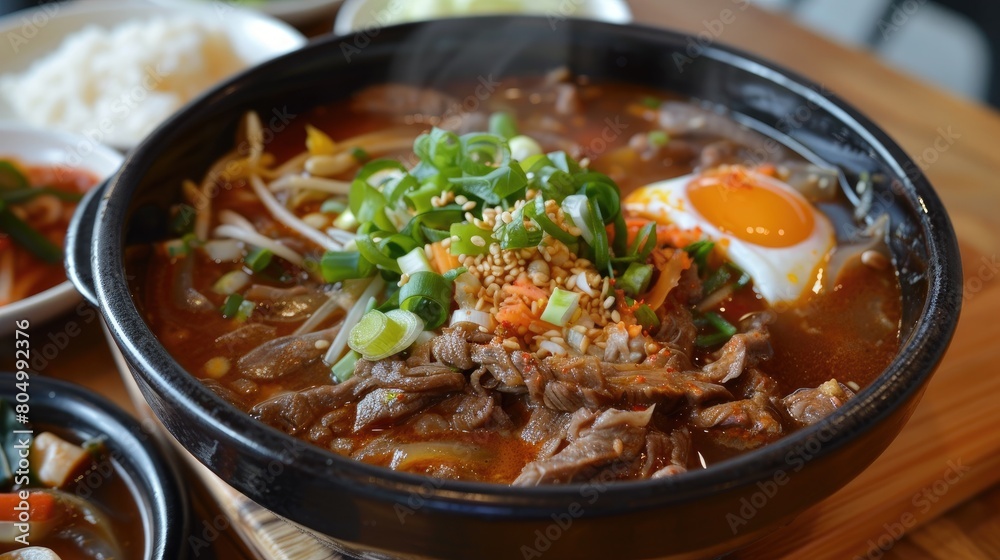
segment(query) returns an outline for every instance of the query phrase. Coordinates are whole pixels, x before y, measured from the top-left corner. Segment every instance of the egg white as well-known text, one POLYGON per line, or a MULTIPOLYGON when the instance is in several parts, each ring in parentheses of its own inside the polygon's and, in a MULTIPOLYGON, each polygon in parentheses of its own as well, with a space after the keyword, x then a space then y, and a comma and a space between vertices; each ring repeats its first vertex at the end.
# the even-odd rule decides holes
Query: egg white
POLYGON ((812 211, 814 227, 811 233, 801 242, 785 247, 767 247, 743 240, 723 231, 698 212, 687 195, 687 186, 700 176, 696 174, 683 176, 655 183, 639 189, 627 197, 624 204, 627 210, 662 224, 674 224, 683 229, 700 228, 706 237, 716 242, 716 247, 725 257, 748 273, 753 280, 755 290, 772 305, 795 302, 809 290, 818 291, 821 285, 822 266, 835 245, 835 231, 828 218, 793 188, 778 180, 758 173, 750 172, 756 188, 767 188, 783 192, 801 201, 812 211))

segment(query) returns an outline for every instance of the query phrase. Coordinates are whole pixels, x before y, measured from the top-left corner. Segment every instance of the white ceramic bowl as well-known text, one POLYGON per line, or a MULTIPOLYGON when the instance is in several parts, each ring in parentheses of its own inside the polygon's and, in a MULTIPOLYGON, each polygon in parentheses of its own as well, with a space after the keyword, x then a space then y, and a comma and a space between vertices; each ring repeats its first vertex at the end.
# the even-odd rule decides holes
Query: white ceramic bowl
MULTIPOLYGON (((343 0, 274 0, 258 3, 251 3, 248 7, 285 21, 293 25, 306 25, 316 22, 325 17, 332 17, 343 0)), ((170 5, 175 5, 178 0, 154 0, 157 4, 170 5)), ((204 3, 215 2, 219 0, 200 0, 204 3)))
MULTIPOLYGON (((376 28, 393 23, 403 23, 399 19, 400 7, 412 2, 421 2, 427 0, 345 0, 337 16, 334 26, 334 33, 338 35, 346 35, 360 30, 376 28)), ((542 8, 523 12, 556 18, 569 17, 578 17, 623 24, 632 22, 632 15, 626 0, 563 0, 555 3, 555 8, 542 8), (565 10, 569 6, 573 11, 565 10)), ((510 10, 500 10, 493 13, 511 13, 510 10)), ((474 15, 487 15, 483 11, 474 15)), ((474 14, 452 14, 457 16, 474 14)))
MULTIPOLYGON (((123 157, 119 152, 83 137, 64 133, 39 130, 20 123, 0 122, 0 158, 11 157, 30 165, 64 165, 71 163, 94 174, 102 181, 115 173, 123 162, 123 157)), ((38 325, 69 310, 82 300, 70 281, 65 281, 49 289, 21 300, 0 307, 0 337, 9 334, 15 329, 15 321, 27 319, 34 325, 38 325)))
MULTIPOLYGON (((274 57, 299 48, 306 43, 305 37, 287 24, 257 11, 237 7, 225 2, 200 2, 177 0, 162 4, 141 0, 79 0, 72 2, 60 2, 12 13, 0 19, 0 75, 24 72, 37 60, 58 49, 65 37, 90 25, 95 25, 108 29, 128 21, 187 14, 204 21, 225 21, 224 27, 236 53, 249 67, 274 57)), ((0 120, 22 120, 0 96, 0 120)), ((134 144, 115 146, 129 150, 134 144)))

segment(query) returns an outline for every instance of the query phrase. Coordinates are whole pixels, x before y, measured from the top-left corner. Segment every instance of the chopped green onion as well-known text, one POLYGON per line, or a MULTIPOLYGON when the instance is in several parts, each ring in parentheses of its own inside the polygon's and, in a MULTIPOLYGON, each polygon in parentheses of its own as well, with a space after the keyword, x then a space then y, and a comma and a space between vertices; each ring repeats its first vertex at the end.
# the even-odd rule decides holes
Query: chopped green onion
POLYGON ((649 221, 638 231, 636 236, 628 250, 628 254, 636 257, 641 261, 645 261, 656 246, 657 242, 656 233, 656 222, 649 221))
POLYGON ((335 283, 350 279, 366 278, 376 274, 376 266, 366 259, 357 251, 327 251, 320 260, 320 269, 324 282, 335 283))
POLYGON ((494 235, 502 249, 517 249, 535 247, 542 241, 543 233, 542 229, 527 229, 525 222, 525 211, 528 205, 523 205, 511 214, 513 219, 508 223, 504 223, 494 230, 494 235))
POLYGON ((490 245, 495 242, 491 231, 479 227, 474 224, 468 223, 456 223, 451 225, 450 232, 452 239, 450 246, 450 252, 454 255, 479 255, 488 253, 490 245))
POLYGON ((648 264, 632 263, 618 280, 616 286, 621 288, 628 296, 636 297, 647 292, 652 278, 653 266, 648 264))
POLYGON ((354 374, 356 364, 361 355, 357 352, 351 349, 345 356, 332 366, 332 377, 341 383, 351 378, 354 374))
POLYGON ((509 113, 503 112, 495 112, 490 116, 489 123, 489 132, 506 140, 510 140, 518 135, 518 129, 514 118, 509 113))
POLYGON ((427 329, 435 329, 441 326, 447 319, 453 297, 453 284, 438 273, 427 271, 418 271, 411 275, 409 279, 401 288, 399 292, 399 308, 415 313, 422 319, 427 329))
POLYGON ((660 326, 660 320, 654 311, 646 304, 641 304, 635 308, 634 314, 637 321, 643 328, 646 331, 650 331, 660 326))
POLYGON ((434 183, 426 183, 415 190, 409 191, 403 195, 404 199, 410 207, 414 209, 419 215, 434 210, 431 200, 441 194, 443 190, 441 186, 434 183))
POLYGON ((230 295, 241 290, 251 282, 250 276, 241 270, 237 270, 228 272, 218 279, 213 285, 212 290, 216 293, 222 295, 230 295))
POLYGON ((541 316, 541 320, 560 327, 565 326, 567 322, 571 319, 578 307, 580 297, 579 293, 567 291, 560 288, 555 288, 541 316))
POLYGON ((602 272, 611 275, 610 262, 610 248, 604 222, 601 213, 600 206, 592 204, 590 200, 583 194, 567 196, 563 201, 562 209, 572 220, 581 231, 583 237, 594 253, 594 262, 597 269, 602 272))
POLYGON ((252 313, 255 309, 255 304, 248 300, 243 300, 238 307, 235 317, 236 321, 244 322, 249 319, 252 313))
POLYGON ((648 133, 648 137, 649 143, 655 147, 662 147, 669 143, 669 138, 668 134, 664 131, 660 130, 655 130, 648 133))
POLYGON ((347 204, 342 200, 335 198, 330 198, 323 202, 320 208, 320 212, 326 214, 343 214, 348 208, 347 204))
POLYGON ((700 347, 707 348, 717 346, 724 343, 730 339, 737 331, 736 327, 731 324, 718 314, 714 312, 709 312, 696 319, 695 324, 702 328, 707 327, 711 330, 707 333, 696 337, 695 344, 700 347))
POLYGON ((351 211, 347 209, 334 220, 333 227, 347 231, 353 230, 359 226, 359 222, 351 211))
POLYGON ((187 242, 183 239, 172 239, 163 243, 163 246, 167 253, 168 257, 173 258, 185 256, 189 253, 190 249, 187 242))
POLYGON ((518 135, 508 140, 511 152, 512 159, 519 161, 523 161, 530 157, 542 154, 544 149, 531 137, 523 135, 518 135))
POLYGON ((544 232, 563 243, 571 247, 577 243, 577 238, 560 227, 547 216, 545 209, 545 200, 542 195, 538 195, 533 202, 529 202, 526 206, 525 214, 541 227, 544 232))
POLYGON ((0 160, 0 191, 5 191, 9 190, 30 188, 30 183, 27 178, 13 162, 5 160, 0 160))
POLYGON ((171 212, 170 231, 177 236, 183 236, 193 232, 197 213, 194 207, 186 204, 179 204, 172 207, 171 212))
POLYGON ((52 196, 62 201, 69 202, 78 202, 82 199, 83 195, 79 193, 72 193, 49 187, 30 187, 7 190, 0 190, 0 199, 10 204, 22 203, 43 195, 52 196))
POLYGON ((244 264, 255 273, 259 273, 266 269, 272 261, 273 255, 272 250, 256 247, 249 251, 244 260, 244 264))
POLYGON ((377 310, 368 311, 351 330, 348 339, 348 344, 351 349, 361 354, 366 360, 375 361, 394 355, 408 348, 416 339, 424 329, 424 324, 420 317, 409 311, 397 309, 383 313, 377 310))
POLYGON ((359 147, 356 147, 351 150, 351 156, 360 163, 363 164, 367 163, 371 158, 369 154, 363 149, 359 147))
POLYGON ((245 300, 243 296, 237 293, 233 293, 228 296, 224 302, 221 310, 223 317, 228 319, 235 318, 245 300))
POLYGON ((693 243, 684 248, 684 249, 698 266, 700 274, 708 273, 708 268, 707 261, 709 257, 714 249, 714 242, 707 240, 701 240, 693 243))
POLYGON ((4 201, 0 200, 0 231, 7 233, 15 243, 21 246, 43 262, 52 264, 62 261, 62 250, 18 217, 9 209, 4 201))
POLYGON ((651 96, 646 96, 641 100, 641 104, 645 107, 652 109, 658 109, 662 103, 661 99, 651 96))
POLYGON ((405 255, 397 259, 401 272, 413 276, 415 273, 423 271, 431 272, 432 269, 424 251, 423 247, 417 247, 405 255))

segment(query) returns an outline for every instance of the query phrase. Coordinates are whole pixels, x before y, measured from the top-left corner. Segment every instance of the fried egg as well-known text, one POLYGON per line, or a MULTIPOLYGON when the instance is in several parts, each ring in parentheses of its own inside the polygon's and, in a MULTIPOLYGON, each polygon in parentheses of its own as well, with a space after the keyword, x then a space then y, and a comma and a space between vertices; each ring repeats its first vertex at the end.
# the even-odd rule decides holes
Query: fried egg
POLYGON ((756 291, 771 304, 795 302, 809 290, 818 292, 822 285, 822 267, 835 245, 835 232, 830 220, 792 187, 773 177, 739 166, 725 166, 698 174, 684 176, 652 184, 637 190, 626 198, 625 207, 629 211, 662 224, 674 224, 683 229, 700 228, 706 237, 716 242, 716 249, 751 276, 756 291))

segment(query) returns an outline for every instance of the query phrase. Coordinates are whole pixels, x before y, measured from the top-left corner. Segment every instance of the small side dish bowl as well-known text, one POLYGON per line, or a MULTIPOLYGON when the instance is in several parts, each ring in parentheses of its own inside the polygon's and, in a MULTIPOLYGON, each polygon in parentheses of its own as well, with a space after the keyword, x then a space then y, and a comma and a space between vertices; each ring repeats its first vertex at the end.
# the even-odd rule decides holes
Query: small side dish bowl
MULTIPOLYGON (((123 162, 123 157, 117 152, 88 138, 64 133, 39 130, 22 124, 8 122, 0 124, 0 159, 11 157, 27 165, 63 166, 85 170, 93 174, 98 181, 95 187, 115 173, 123 162)), ((54 287, 7 305, 0 306, 0 337, 13 331, 15 321, 26 319, 33 323, 40 323, 58 316, 80 302, 80 296, 69 281, 63 281, 54 287)))
MULTIPOLYGON (((84 500, 93 500, 95 512, 108 516, 119 527, 141 527, 142 535, 127 535, 115 533, 127 556, 152 560, 179 560, 188 557, 187 539, 190 510, 187 496, 177 472, 158 446, 154 433, 115 405, 90 391, 65 382, 39 377, 30 378, 30 428, 34 439, 46 431, 77 445, 84 441, 102 440, 103 458, 90 470, 62 488, 63 492, 84 500), (125 514, 125 502, 133 500, 140 519, 133 519, 125 514), (118 494, 126 487, 131 496, 125 499, 118 494), (115 501, 119 508, 114 508, 110 501, 115 501)), ((0 398, 9 403, 17 403, 20 378, 11 373, 0 373, 0 398)), ((31 544, 44 545, 44 536, 32 534, 31 544)), ((26 429, 16 423, 13 428, 26 429)))
MULTIPOLYGON (((5 39, 0 47, 0 77, 25 73, 37 62, 60 49, 67 37, 89 28, 113 29, 127 22, 147 22, 157 18, 187 16, 204 24, 220 24, 231 45, 233 53, 246 68, 299 48, 307 42, 303 35, 287 24, 265 14, 226 2, 183 2, 157 3, 134 0, 115 1, 97 0, 89 2, 47 4, 33 9, 16 12, 0 18, 0 33, 5 39)), ((151 92, 132 90, 121 93, 103 119, 97 116, 84 128, 100 140, 126 150, 132 148, 136 142, 106 140, 109 129, 112 133, 131 115, 144 112, 142 103, 151 92)), ((0 94, 0 121, 11 120, 30 123, 0 94)), ((223 63, 219 60, 203 61, 204 68, 213 68, 223 63)), ((142 88, 146 87, 147 73, 160 70, 145 68, 142 88)), ((124 82, 132 74, 119 67, 124 82)), ((64 82, 60 87, 70 87, 64 82)))

